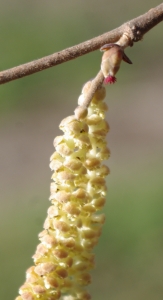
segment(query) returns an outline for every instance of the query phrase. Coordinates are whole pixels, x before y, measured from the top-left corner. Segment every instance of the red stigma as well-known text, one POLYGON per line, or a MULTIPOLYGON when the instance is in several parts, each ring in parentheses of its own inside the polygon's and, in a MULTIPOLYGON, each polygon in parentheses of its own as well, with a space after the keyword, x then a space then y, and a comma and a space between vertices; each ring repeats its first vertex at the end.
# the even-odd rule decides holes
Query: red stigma
POLYGON ((108 76, 104 79, 104 83, 106 84, 110 84, 108 83, 112 84, 113 82, 113 84, 117 81, 116 77, 110 75, 108 76))

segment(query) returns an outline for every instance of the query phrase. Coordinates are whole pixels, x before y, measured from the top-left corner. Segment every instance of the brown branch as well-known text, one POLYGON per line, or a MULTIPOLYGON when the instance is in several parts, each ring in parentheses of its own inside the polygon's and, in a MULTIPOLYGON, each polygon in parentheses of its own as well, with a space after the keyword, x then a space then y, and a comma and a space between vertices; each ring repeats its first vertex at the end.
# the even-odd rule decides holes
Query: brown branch
POLYGON ((117 28, 92 39, 79 44, 48 56, 42 58, 19 66, 0 72, 0 84, 3 84, 13 80, 21 78, 35 73, 46 69, 65 62, 76 58, 98 49, 103 45, 109 43, 117 42, 126 31, 130 40, 130 45, 142 39, 143 35, 163 20, 163 3, 156 7, 151 9, 146 13, 130 21, 129 21, 117 28))

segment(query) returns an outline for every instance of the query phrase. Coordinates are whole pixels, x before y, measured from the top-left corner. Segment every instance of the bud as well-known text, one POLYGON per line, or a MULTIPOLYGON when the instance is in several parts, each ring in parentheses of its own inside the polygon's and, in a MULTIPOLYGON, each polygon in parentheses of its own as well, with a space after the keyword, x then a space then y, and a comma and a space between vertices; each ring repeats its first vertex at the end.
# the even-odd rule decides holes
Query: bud
POLYGON ((105 84, 111 83, 115 83, 116 82, 116 78, 115 76, 118 71, 120 67, 121 61, 123 60, 128 63, 131 64, 133 63, 129 59, 124 52, 124 49, 120 45, 111 43, 112 44, 107 44, 101 47, 100 51, 104 51, 104 53, 102 57, 101 68, 103 74, 105 78, 104 81, 105 84))

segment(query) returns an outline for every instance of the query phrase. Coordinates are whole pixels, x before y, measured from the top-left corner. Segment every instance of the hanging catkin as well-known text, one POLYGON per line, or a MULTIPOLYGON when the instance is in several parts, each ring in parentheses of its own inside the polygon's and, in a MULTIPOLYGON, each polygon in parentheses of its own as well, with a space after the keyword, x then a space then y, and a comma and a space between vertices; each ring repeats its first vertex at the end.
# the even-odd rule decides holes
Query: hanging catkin
POLYGON ((84 86, 78 101, 78 106, 75 110, 75 114, 66 118, 61 122, 59 127, 63 131, 63 135, 56 137, 54 141, 55 151, 51 157, 50 167, 53 171, 50 197, 51 205, 48 210, 48 215, 44 224, 44 229, 39 235, 40 242, 33 257, 35 264, 26 271, 26 281, 19 291, 20 295, 15 300, 54 300, 58 299, 71 300, 87 300, 91 298, 90 294, 84 289, 91 281, 90 271, 94 266, 94 259, 93 248, 97 243, 102 230, 102 226, 105 220, 104 214, 99 212, 105 204, 106 190, 105 178, 109 173, 109 168, 101 163, 108 158, 110 153, 107 147, 106 138, 109 126, 105 119, 105 113, 107 106, 104 100, 106 92, 104 87, 100 87, 96 92, 88 109, 84 105, 84 101, 91 84, 89 80, 84 86))

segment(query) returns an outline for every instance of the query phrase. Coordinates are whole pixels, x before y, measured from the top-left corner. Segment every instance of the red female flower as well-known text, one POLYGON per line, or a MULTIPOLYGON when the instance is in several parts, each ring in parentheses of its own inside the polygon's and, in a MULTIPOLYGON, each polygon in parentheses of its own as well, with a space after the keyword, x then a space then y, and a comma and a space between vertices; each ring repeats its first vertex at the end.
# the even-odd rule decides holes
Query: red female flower
POLYGON ((120 67, 121 61, 123 60, 128 63, 131 64, 133 63, 129 59, 124 52, 124 48, 117 44, 111 43, 112 44, 107 44, 103 46, 102 46, 100 50, 105 52, 104 53, 102 57, 101 68, 101 69, 105 78, 104 81, 105 84, 111 83, 115 83, 116 82, 116 78, 115 75, 118 71, 120 67))

